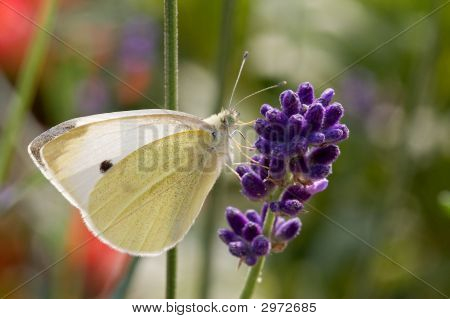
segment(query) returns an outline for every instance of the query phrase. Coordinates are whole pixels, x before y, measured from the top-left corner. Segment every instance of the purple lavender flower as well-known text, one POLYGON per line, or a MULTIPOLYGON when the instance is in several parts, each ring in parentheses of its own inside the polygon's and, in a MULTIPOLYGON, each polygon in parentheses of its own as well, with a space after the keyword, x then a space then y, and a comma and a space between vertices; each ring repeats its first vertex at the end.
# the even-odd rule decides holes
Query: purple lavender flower
POLYGON ((253 210, 248 210, 245 214, 236 208, 232 207, 227 207, 226 212, 226 218, 231 229, 227 229, 223 228, 218 230, 218 235, 224 243, 228 245, 231 254, 239 258, 249 266, 253 266, 257 262, 259 257, 267 255, 269 253, 271 246, 269 239, 262 234, 263 218, 259 213, 253 210))
POLYGON ((230 253, 243 261, 250 266, 254 265, 261 256, 267 255, 270 251, 277 252, 283 251, 287 244, 299 234, 302 225, 298 215, 302 212, 304 205, 313 195, 326 189, 328 185, 328 177, 332 172, 332 164, 340 156, 340 149, 336 144, 348 138, 349 131, 346 125, 339 122, 345 113, 341 104, 332 101, 335 93, 331 88, 325 90, 319 97, 315 98, 313 86, 308 82, 300 84, 296 92, 287 89, 280 96, 281 107, 277 108, 267 104, 262 105, 260 111, 263 116, 255 121, 254 128, 258 136, 255 142, 257 153, 248 164, 239 165, 236 170, 241 179, 242 194, 251 200, 264 201, 261 214, 253 210, 244 214, 235 208, 227 207, 226 216, 231 229, 219 229, 219 236, 229 247, 230 253), (270 234, 264 234, 263 230, 268 208, 276 217, 270 234), (281 194, 277 200, 272 199, 275 193, 281 194))

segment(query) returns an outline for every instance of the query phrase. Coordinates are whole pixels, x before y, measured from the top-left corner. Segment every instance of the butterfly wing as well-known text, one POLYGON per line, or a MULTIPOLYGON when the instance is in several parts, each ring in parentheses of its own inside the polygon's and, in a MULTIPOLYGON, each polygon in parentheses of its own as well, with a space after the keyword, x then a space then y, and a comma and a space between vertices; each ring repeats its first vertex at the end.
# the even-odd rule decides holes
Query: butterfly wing
POLYGON ((165 110, 139 110, 137 111, 118 112, 91 116, 74 119, 58 125, 43 133, 31 142, 28 149, 31 157, 42 172, 67 199, 75 206, 82 210, 87 211, 89 197, 95 185, 107 172, 110 168, 134 151, 147 144, 175 133, 193 129, 199 129, 210 130, 209 126, 202 120, 189 114, 165 110))
POLYGON ((117 249, 139 255, 157 255, 172 247, 184 237, 195 220, 209 192, 220 173, 222 157, 211 149, 213 139, 209 131, 202 130, 189 130, 167 136, 141 147, 113 166, 95 186, 90 196, 88 210, 84 213, 88 226, 104 241, 117 249))

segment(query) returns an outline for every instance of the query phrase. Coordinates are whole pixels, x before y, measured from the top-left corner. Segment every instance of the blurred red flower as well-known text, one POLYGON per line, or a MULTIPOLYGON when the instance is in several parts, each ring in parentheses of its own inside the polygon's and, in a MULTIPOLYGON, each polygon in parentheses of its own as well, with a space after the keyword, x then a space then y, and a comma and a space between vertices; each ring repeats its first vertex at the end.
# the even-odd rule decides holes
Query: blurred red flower
POLYGON ((19 68, 36 27, 26 18, 35 21, 44 0, 3 0, 0 3, 0 68, 11 74, 15 74, 19 68))
POLYGON ((128 255, 115 250, 107 246, 98 239, 88 230, 81 217, 78 210, 74 209, 69 224, 68 234, 67 253, 74 251, 67 260, 70 273, 69 279, 75 278, 83 283, 78 283, 82 291, 82 297, 87 298, 107 298, 117 285, 128 266, 131 257, 128 255))

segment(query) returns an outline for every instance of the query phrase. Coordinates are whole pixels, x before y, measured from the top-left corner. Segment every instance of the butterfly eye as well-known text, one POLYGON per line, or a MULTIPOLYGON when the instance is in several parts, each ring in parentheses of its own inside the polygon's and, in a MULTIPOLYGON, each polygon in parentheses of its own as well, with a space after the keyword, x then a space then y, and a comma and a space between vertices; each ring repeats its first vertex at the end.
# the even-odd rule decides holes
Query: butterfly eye
POLYGON ((217 136, 217 131, 212 131, 211 134, 214 140, 216 140, 217 136))

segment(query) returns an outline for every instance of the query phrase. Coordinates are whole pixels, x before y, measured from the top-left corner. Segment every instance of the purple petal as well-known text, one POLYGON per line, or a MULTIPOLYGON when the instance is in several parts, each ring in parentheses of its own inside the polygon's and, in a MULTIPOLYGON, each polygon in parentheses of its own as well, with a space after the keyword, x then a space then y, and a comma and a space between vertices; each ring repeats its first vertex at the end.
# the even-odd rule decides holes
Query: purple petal
POLYGON ((271 146, 269 141, 266 139, 260 136, 256 141, 255 144, 254 144, 258 151, 264 154, 270 154, 271 150, 271 146))
POLYGON ((302 130, 302 128, 304 124, 304 119, 302 115, 298 114, 295 114, 291 116, 288 121, 288 131, 289 139, 291 139, 295 136, 299 136, 302 130))
POLYGON ((307 188, 302 185, 292 185, 288 187, 287 187, 283 193, 280 200, 285 201, 291 199, 295 199, 301 202, 305 202, 307 200, 311 197, 311 194, 307 188))
POLYGON ((237 235, 241 235, 242 234, 242 230, 244 227, 248 222, 247 218, 245 216, 239 209, 230 206, 226 208, 226 218, 228 222, 228 223, 232 229, 237 235))
POLYGON ((278 227, 275 233, 275 239, 278 241, 289 241, 296 237, 300 232, 302 224, 299 218, 293 218, 289 220, 288 220, 278 227))
POLYGON ((218 230, 218 235, 221 240, 227 245, 232 242, 238 241, 240 240, 238 235, 236 235, 232 230, 222 228, 218 230))
POLYGON ((331 174, 331 165, 323 165, 317 164, 310 167, 309 177, 314 180, 322 179, 326 177, 330 174, 331 174))
POLYGON ((280 210, 280 206, 278 201, 274 201, 276 202, 270 202, 269 206, 270 210, 270 211, 275 212, 281 211, 280 210))
POLYGON ((308 139, 308 143, 314 145, 318 145, 323 144, 325 140, 325 135, 322 133, 318 132, 314 132, 310 134, 309 133, 308 139))
POLYGON ((277 109, 270 109, 272 110, 268 110, 266 114, 265 113, 266 118, 270 123, 275 124, 286 125, 288 121, 288 116, 284 113, 277 109))
POLYGON ((268 239, 264 236, 263 235, 259 235, 252 241, 251 246, 253 253, 258 256, 263 256, 268 254, 270 250, 270 243, 268 239))
POLYGON ((295 216, 296 215, 303 209, 303 205, 299 200, 293 199, 288 199, 290 200, 282 201, 280 203, 280 209, 285 213, 291 216, 295 216))
POLYGON ((344 134, 342 130, 337 128, 332 127, 324 131, 324 134, 325 138, 324 142, 328 143, 332 143, 337 142, 343 139, 344 134))
POLYGON ((348 138, 349 136, 349 131, 348 127, 344 124, 341 124, 337 125, 337 128, 341 130, 343 132, 342 139, 343 140, 348 138))
POLYGON ((241 241, 235 241, 237 242, 233 242, 229 243, 229 250, 232 255, 238 257, 243 257, 247 255, 249 250, 247 245, 241 241))
POLYGON ((335 93, 333 89, 331 88, 327 88, 329 89, 324 90, 324 92, 323 92, 318 100, 324 107, 327 107, 331 101, 335 93))
POLYGON ((241 178, 245 173, 251 172, 251 168, 247 165, 243 164, 239 165, 238 165, 235 170, 241 178))
POLYGON ((312 85, 308 82, 305 82, 299 85, 297 93, 298 94, 300 102, 304 104, 310 104, 313 102, 314 98, 314 89, 312 85))
POLYGON ((268 111, 273 109, 273 107, 268 104, 263 104, 260 109, 260 112, 264 117, 268 111))
POLYGON ((250 255, 245 258, 245 263, 249 266, 253 266, 257 263, 258 259, 258 257, 253 255, 250 255))
POLYGON ((340 154, 340 151, 338 146, 334 145, 330 145, 322 147, 315 149, 309 156, 310 163, 327 165, 332 163, 337 159, 340 154))
POLYGON ((267 128, 269 125, 269 124, 265 119, 259 118, 255 121, 254 127, 255 131, 260 135, 264 134, 267 129, 267 128))
POLYGON ((319 103, 314 103, 308 110, 305 115, 305 118, 308 124, 311 131, 316 131, 320 129, 322 125, 323 120, 325 111, 324 107, 319 103))
POLYGON ((253 222, 249 221, 245 226, 242 231, 242 237, 246 240, 250 242, 257 236, 261 234, 262 232, 261 227, 257 224, 253 222))
POLYGON ((242 190, 243 194, 249 198, 255 200, 263 198, 267 193, 267 189, 260 177, 258 176, 254 173, 247 173, 245 174, 244 174, 241 180, 242 190))
POLYGON ((335 102, 328 107, 325 112, 323 127, 328 128, 334 125, 339 122, 339 120, 343 117, 344 111, 344 109, 340 103, 335 102))
POLYGON ((270 176, 274 179, 282 179, 284 176, 286 172, 286 165, 285 160, 284 158, 272 157, 270 161, 269 168, 269 176, 270 176))
POLYGON ((283 112, 289 117, 294 114, 298 113, 299 112, 300 102, 297 94, 291 90, 287 90, 283 92, 282 92, 280 96, 280 104, 281 102, 283 112))
POLYGON ((256 210, 250 209, 248 210, 247 210, 245 214, 248 220, 253 222, 261 226, 262 224, 261 216, 259 214, 256 210))
POLYGON ((312 185, 308 185, 306 188, 308 192, 312 195, 316 194, 316 193, 324 191, 327 188, 328 184, 328 180, 326 179, 316 180, 312 185))

